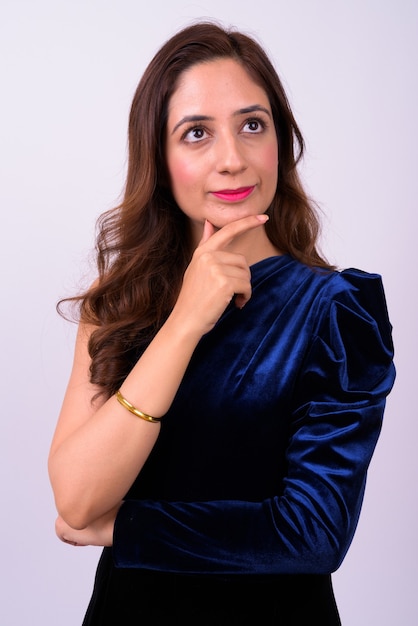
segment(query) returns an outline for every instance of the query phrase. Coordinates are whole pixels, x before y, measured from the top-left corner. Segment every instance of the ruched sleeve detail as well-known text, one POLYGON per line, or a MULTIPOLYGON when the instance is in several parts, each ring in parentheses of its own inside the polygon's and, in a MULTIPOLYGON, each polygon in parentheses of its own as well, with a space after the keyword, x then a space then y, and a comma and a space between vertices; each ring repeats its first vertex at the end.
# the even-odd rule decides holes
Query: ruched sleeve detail
POLYGON ((116 518, 113 552, 116 566, 181 573, 220 574, 325 574, 337 570, 352 540, 360 511, 368 467, 380 432, 386 397, 391 390, 395 377, 391 331, 382 284, 379 276, 364 273, 358 270, 345 270, 324 280, 311 306, 311 332, 293 384, 287 431, 286 472, 276 494, 257 502, 229 499, 185 502, 126 499, 116 518))

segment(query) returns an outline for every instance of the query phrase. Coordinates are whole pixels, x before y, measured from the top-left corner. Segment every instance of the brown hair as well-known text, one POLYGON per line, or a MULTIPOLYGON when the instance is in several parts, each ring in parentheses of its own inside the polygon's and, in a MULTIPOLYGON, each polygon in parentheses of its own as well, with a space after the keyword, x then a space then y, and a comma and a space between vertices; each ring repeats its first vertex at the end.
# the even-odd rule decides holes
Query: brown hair
POLYGON ((268 237, 277 248, 310 266, 331 267, 317 250, 319 224, 314 207, 305 194, 297 172, 297 165, 304 152, 304 141, 292 113, 282 84, 272 64, 259 44, 250 37, 234 30, 227 30, 212 22, 203 22, 187 27, 176 34, 163 45, 147 67, 134 95, 129 120, 129 154, 127 178, 122 204, 99 217, 96 247, 99 278, 94 285, 83 294, 69 300, 80 304, 80 319, 97 327, 90 337, 91 381, 100 387, 106 397, 115 392, 134 364, 138 356, 167 318, 176 300, 184 273, 193 252, 186 218, 174 201, 168 185, 164 151, 164 142, 168 105, 180 75, 190 66, 220 58, 233 58, 242 64, 254 81, 264 89, 270 101, 279 145, 278 187, 268 212, 270 219, 266 226, 268 237))

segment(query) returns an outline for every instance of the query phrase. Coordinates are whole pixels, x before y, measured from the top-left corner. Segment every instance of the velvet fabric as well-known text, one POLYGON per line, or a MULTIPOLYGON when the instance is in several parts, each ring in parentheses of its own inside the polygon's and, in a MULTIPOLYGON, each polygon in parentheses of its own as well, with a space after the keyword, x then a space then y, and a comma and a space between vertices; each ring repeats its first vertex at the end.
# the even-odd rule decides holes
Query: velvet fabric
MULTIPOLYGON (((93 597, 85 624, 111 624, 95 617, 116 605, 141 607, 144 619, 146 602, 140 590, 154 585, 183 590, 175 598, 184 597, 182 623, 193 623, 190 594, 197 586, 202 592, 225 597, 231 617, 204 622, 210 612, 207 603, 201 602, 199 623, 246 624, 253 609, 266 611, 259 624, 339 624, 329 575, 339 567, 352 540, 358 520, 365 487, 367 470, 380 432, 386 397, 394 383, 393 347, 381 276, 352 269, 336 272, 308 268, 286 255, 265 259, 251 267, 253 294, 242 311, 231 303, 213 330, 200 340, 170 410, 164 418, 159 438, 144 468, 127 495, 116 519, 113 549, 105 549, 98 571, 93 597), (296 612, 297 597, 306 614, 282 621, 282 608, 296 612), (255 607, 238 612, 248 593, 254 593, 255 607), (125 594, 131 580, 132 594, 125 594)), ((167 612, 157 623, 167 623, 175 608, 168 595, 159 597, 159 609, 167 612)), ((149 623, 131 620, 116 623, 149 623)))

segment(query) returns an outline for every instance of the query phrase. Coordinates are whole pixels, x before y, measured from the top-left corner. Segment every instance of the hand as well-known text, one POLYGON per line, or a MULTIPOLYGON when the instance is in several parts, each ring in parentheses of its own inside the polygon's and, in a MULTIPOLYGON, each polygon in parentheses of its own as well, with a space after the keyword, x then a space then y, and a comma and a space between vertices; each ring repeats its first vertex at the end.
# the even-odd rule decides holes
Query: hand
POLYGON ((56 521, 55 528, 57 536, 64 542, 74 546, 85 546, 89 545, 96 546, 111 546, 113 543, 113 535, 115 519, 120 506, 120 504, 82 530, 76 530, 71 527, 59 516, 56 521))
POLYGON ((218 230, 209 222, 205 222, 202 239, 196 249, 184 276, 182 288, 173 311, 184 322, 196 325, 199 333, 204 334, 212 329, 235 295, 235 305, 241 309, 251 297, 251 276, 249 267, 244 255, 228 251, 230 244, 241 235, 252 229, 262 226, 268 218, 264 215, 252 215, 230 223, 218 230))

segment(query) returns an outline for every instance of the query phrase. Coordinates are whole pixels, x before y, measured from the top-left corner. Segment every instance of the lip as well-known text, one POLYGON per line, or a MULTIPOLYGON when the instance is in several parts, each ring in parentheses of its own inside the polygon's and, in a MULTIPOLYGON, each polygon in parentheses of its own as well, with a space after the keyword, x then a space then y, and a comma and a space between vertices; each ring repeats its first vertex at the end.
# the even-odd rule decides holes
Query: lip
POLYGON ((244 200, 254 191, 255 185, 242 187, 235 189, 228 189, 211 192, 214 196, 224 201, 231 202, 238 202, 244 200))

